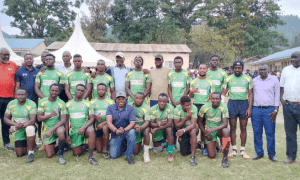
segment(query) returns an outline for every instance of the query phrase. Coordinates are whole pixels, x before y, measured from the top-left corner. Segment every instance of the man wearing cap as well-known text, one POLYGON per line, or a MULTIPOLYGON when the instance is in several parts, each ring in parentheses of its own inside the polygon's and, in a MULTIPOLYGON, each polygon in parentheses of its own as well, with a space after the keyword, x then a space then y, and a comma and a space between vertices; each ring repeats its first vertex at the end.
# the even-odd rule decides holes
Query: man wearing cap
POLYGON ((125 151, 125 156, 128 164, 133 164, 135 163, 133 159, 133 153, 135 145, 136 137, 136 132, 135 128, 136 116, 134 108, 126 103, 126 94, 123 90, 116 93, 116 104, 110 105, 106 112, 106 118, 107 124, 112 133, 111 132, 110 151, 110 155, 113 160, 121 156, 125 151))
POLYGON ((126 92, 125 84, 126 82, 126 74, 132 70, 130 67, 128 67, 124 64, 125 58, 124 54, 122 52, 118 52, 116 55, 116 65, 109 68, 106 72, 109 75, 114 79, 115 89, 115 93, 117 93, 120 91, 126 92))
POLYGON ((163 68, 164 59, 163 61, 163 56, 159 54, 158 53, 155 57, 155 64, 156 68, 151 70, 150 70, 148 78, 151 82, 151 88, 150 103, 150 107, 154 106, 154 105, 158 104, 158 98, 159 94, 163 93, 168 94, 168 75, 171 70, 171 69, 164 67, 163 68))

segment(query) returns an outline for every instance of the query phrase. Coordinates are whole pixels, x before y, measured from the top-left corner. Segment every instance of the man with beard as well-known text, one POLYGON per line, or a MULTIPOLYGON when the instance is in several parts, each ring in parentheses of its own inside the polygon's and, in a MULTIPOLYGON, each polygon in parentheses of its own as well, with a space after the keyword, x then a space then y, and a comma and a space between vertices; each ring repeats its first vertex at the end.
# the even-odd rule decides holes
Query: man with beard
POLYGON ((36 68, 40 69, 40 71, 42 67, 46 67, 45 68, 47 67, 46 62, 46 55, 49 54, 47 51, 43 51, 45 52, 42 52, 41 56, 41 60, 42 64, 36 66, 36 68))
MULTIPOLYGON (((208 70, 206 64, 200 64, 198 71, 199 77, 195 79, 191 82, 191 89, 189 95, 194 100, 194 104, 197 108, 197 113, 205 103, 208 102, 210 95, 213 91, 214 87, 213 83, 206 75, 208 70)), ((205 140, 204 132, 202 130, 201 133, 201 139, 203 150, 203 155, 206 156, 207 156, 207 149, 205 143, 204 144, 205 140)), ((204 127, 205 125, 205 116, 202 122, 203 124, 204 127)))
POLYGON ((246 129, 248 120, 251 116, 253 103, 252 78, 242 73, 244 68, 244 63, 240 60, 235 60, 233 66, 234 74, 230 75, 225 81, 224 85, 224 89, 221 95, 225 96, 229 90, 230 98, 228 103, 229 115, 230 133, 232 148, 232 153, 228 157, 237 156, 238 154, 236 144, 236 135, 237 117, 240 121, 241 139, 241 143, 240 156, 246 159, 250 159, 250 156, 246 154, 245 149, 246 141, 247 137, 247 133, 246 129))
POLYGON ((114 101, 106 96, 107 89, 106 84, 102 83, 101 83, 96 86, 97 88, 97 98, 92 100, 91 103, 91 107, 92 111, 94 111, 95 118, 96 136, 96 149, 98 153, 102 153, 102 155, 105 159, 109 159, 110 157, 108 153, 108 147, 110 131, 107 125, 106 118, 106 113, 108 106, 109 106, 115 103, 114 101))
POLYGON ((16 99, 11 101, 8 103, 4 118, 4 122, 9 126, 12 126, 8 132, 13 133, 14 131, 16 140, 15 143, 15 149, 17 157, 21 157, 25 155, 27 151, 27 145, 29 150, 28 154, 27 163, 34 161, 34 150, 33 150, 35 143, 35 128, 34 124, 36 119, 36 104, 32 101, 27 98, 27 92, 24 88, 19 88, 16 92, 16 99))
POLYGON ((52 158, 59 151, 59 155, 58 160, 60 164, 66 164, 67 162, 63 156, 65 141, 65 130, 64 126, 66 122, 66 104, 58 97, 60 90, 60 85, 55 83, 50 86, 49 93, 49 97, 44 98, 39 101, 37 117, 40 122, 43 122, 43 132, 44 136, 43 138, 43 142, 45 146, 46 158, 52 158), (59 139, 58 147, 55 147, 57 138, 59 139))

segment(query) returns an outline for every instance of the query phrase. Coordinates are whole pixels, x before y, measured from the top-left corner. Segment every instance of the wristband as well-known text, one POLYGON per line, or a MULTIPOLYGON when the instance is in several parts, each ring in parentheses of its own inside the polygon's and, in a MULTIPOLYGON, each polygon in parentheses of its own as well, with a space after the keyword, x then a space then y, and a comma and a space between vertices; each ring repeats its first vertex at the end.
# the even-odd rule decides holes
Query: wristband
POLYGON ((275 110, 273 111, 277 112, 279 111, 275 110))
POLYGON ((116 133, 117 131, 117 127, 114 132, 116 133))
POLYGON ((13 128, 16 133, 16 127, 14 126, 13 128))
POLYGON ((185 134, 185 129, 183 129, 183 130, 185 134))

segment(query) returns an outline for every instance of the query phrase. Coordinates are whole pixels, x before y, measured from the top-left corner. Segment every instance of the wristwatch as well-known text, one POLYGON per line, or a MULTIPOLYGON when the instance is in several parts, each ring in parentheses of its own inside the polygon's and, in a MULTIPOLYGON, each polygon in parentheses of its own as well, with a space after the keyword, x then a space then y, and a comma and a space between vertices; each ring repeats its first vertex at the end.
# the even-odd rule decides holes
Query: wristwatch
POLYGON ((114 132, 116 133, 117 131, 117 127, 114 132))
POLYGON ((279 111, 275 110, 273 111, 277 112, 279 111))

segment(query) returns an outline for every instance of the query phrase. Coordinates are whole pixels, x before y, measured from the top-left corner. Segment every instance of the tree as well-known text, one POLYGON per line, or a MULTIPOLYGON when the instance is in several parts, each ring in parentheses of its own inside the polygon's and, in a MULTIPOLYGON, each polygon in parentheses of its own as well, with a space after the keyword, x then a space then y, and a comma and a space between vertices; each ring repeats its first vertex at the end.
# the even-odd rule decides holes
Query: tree
POLYGON ((86 4, 89 6, 88 8, 91 16, 89 17, 85 15, 84 14, 81 20, 82 27, 85 35, 89 42, 90 41, 95 42, 99 42, 100 38, 104 36, 105 36, 107 28, 106 23, 106 19, 108 18, 109 14, 109 8, 110 0, 85 0, 86 4))
POLYGON ((138 43, 145 39, 146 35, 156 32, 157 28, 157 24, 161 21, 158 18, 157 10, 159 4, 159 0, 115 0, 113 5, 111 6, 110 11, 111 16, 108 20, 108 24, 113 27, 113 34, 116 34, 120 42, 134 43, 138 43))
POLYGON ((260 54, 269 54, 272 50, 274 51, 278 50, 278 46, 288 46, 288 41, 281 34, 268 29, 270 27, 284 24, 279 17, 280 8, 274 0, 204 0, 205 7, 200 16, 206 20, 209 26, 218 28, 221 34, 229 37, 230 43, 235 49, 234 50, 236 58, 248 57, 260 54))
POLYGON ((75 4, 71 1, 63 0, 53 0, 49 1, 45 0, 32 0, 28 1, 24 0, 4 0, 4 6, 7 6, 3 11, 5 14, 14 18, 14 22, 11 22, 11 26, 21 29, 22 34, 29 38, 36 38, 53 37, 61 33, 66 28, 70 28, 71 22, 75 20, 76 14, 70 7, 79 7, 82 0, 76 0, 75 4))
POLYGON ((228 37, 224 35, 221 35, 219 31, 217 29, 209 27, 205 24, 201 25, 199 25, 192 28, 190 33, 191 41, 189 47, 191 48, 192 52, 191 54, 190 52, 190 60, 193 64, 194 68, 199 66, 202 63, 208 63, 210 56, 217 54, 220 58, 220 66, 224 65, 228 62, 230 62, 234 60, 235 55, 233 49, 235 48, 230 45, 230 41, 228 37))
POLYGON ((300 45, 300 33, 299 33, 295 36, 294 37, 292 40, 291 44, 291 48, 299 47, 300 45))

